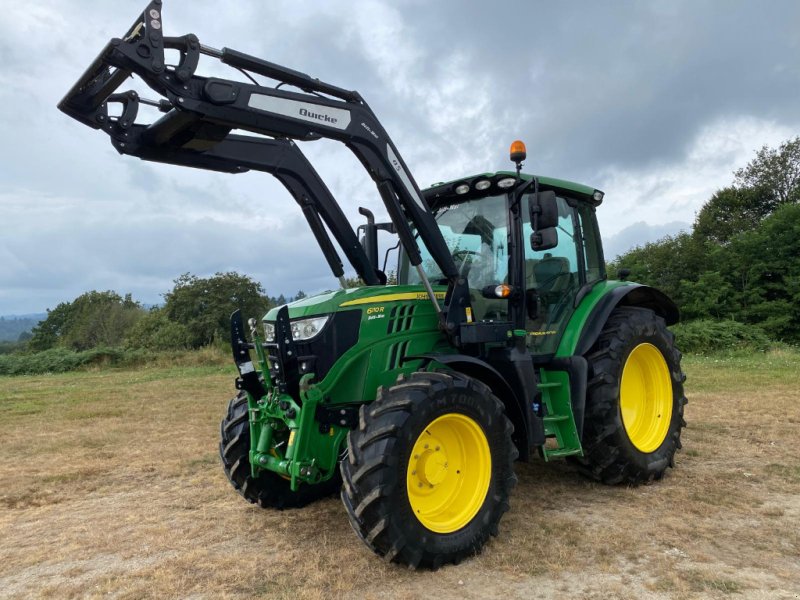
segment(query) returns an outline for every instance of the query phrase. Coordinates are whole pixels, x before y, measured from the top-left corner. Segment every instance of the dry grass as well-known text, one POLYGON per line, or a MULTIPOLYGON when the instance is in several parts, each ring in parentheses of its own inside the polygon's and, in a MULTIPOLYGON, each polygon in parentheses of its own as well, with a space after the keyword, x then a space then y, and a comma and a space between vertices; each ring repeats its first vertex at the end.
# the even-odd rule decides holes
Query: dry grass
POLYGON ((800 598, 800 354, 785 352, 757 358, 687 359, 690 424, 675 468, 662 483, 634 488, 598 486, 583 479, 564 463, 518 464, 520 480, 500 534, 478 558, 434 572, 414 572, 382 562, 363 547, 351 530, 336 497, 300 511, 272 512, 251 507, 229 488, 216 458, 218 422, 231 391, 232 373, 227 367, 146 368, 136 371, 101 371, 50 376, 0 378, 0 597, 226 598, 406 598, 569 597, 580 598, 800 598))

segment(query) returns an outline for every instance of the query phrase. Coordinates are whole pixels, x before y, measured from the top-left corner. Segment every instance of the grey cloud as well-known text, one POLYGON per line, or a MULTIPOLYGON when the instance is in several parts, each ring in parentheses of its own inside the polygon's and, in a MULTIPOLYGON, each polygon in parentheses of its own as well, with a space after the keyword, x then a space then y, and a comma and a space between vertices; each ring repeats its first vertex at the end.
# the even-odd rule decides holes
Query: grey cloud
MULTIPOLYGON (((168 34, 197 33, 207 45, 234 47, 362 92, 390 132, 422 186, 474 172, 509 168, 506 152, 510 140, 522 137, 529 144, 528 170, 603 186, 609 171, 646 174, 674 163, 683 164, 701 129, 723 118, 752 117, 797 130, 800 120, 795 106, 800 95, 800 67, 795 59, 800 42, 800 4, 786 0, 763 4, 715 1, 655 3, 443 2, 341 2, 302 4, 285 0, 270 3, 169 0, 164 9, 168 34)), ((68 0, 45 0, 16 8, 0 24, 0 129, 0 314, 37 311, 92 287, 130 290, 153 302, 182 270, 205 274, 232 268, 260 279, 271 294, 329 287, 331 278, 293 200, 276 182, 263 175, 226 176, 144 162, 117 155, 105 137, 70 120, 55 110, 56 103, 109 37, 123 32, 144 0, 128 3, 68 0)), ((359 204, 384 214, 371 181, 343 146, 321 141, 302 146, 352 219, 360 223, 359 204)), ((609 252, 670 228, 653 224, 632 227, 609 239, 609 252)), ((670 217, 685 225, 696 206, 676 207, 670 217)), ((237 77, 233 71, 204 60, 211 73, 237 77)), ((616 208, 620 228, 637 219, 616 208)), ((633 202, 617 191, 614 203, 633 202)), ((730 161, 721 156, 714 159, 726 170, 730 161)))
POLYGON ((615 234, 604 238, 604 252, 606 260, 612 260, 618 256, 638 246, 642 246, 648 243, 657 241, 667 236, 672 236, 682 232, 690 231, 691 224, 684 222, 677 221, 662 224, 654 225, 643 222, 634 223, 615 234))

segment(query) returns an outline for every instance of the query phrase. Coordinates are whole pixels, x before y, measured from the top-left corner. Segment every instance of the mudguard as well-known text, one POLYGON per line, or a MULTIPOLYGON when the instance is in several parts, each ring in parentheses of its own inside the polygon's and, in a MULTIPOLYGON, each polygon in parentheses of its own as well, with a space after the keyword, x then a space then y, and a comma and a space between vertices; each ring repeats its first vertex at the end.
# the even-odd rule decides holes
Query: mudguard
POLYGON ((678 322, 680 317, 679 310, 673 301, 664 293, 652 287, 639 284, 631 284, 618 287, 612 289, 600 299, 592 310, 577 343, 574 354, 581 356, 586 354, 597 340, 612 311, 618 306, 637 306, 650 309, 663 318, 668 326, 678 322))

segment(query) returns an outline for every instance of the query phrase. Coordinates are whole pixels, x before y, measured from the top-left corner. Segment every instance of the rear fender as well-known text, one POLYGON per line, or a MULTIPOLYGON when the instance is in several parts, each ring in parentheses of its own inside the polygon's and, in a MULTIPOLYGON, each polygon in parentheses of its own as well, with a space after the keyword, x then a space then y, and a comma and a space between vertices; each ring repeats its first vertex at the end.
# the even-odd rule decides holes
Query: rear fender
POLYGON ((636 306, 650 309, 663 318, 668 326, 679 322, 679 310, 673 301, 664 293, 652 287, 638 284, 632 284, 613 288, 599 300, 592 310, 582 331, 573 354, 581 356, 586 354, 597 340, 612 311, 618 306, 636 306))

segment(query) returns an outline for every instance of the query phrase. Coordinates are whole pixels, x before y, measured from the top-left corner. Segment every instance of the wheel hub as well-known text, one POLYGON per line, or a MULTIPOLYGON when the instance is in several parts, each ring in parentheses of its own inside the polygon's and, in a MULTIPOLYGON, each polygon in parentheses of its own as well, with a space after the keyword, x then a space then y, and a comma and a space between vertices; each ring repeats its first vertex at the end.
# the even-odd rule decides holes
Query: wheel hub
POLYGON ((646 453, 653 452, 659 448, 666 437, 671 422, 673 395, 672 384, 669 368, 660 350, 650 343, 643 343, 636 346, 629 355, 624 365, 620 387, 620 412, 625 430, 632 444, 640 451, 646 453))
POLYGON ((407 481, 408 496, 414 514, 426 528, 439 533, 449 533, 464 527, 477 513, 487 494, 491 476, 491 457, 487 439, 481 427, 471 418, 457 413, 450 413, 437 418, 426 427, 414 444, 408 464, 407 481))
POLYGON ((431 439, 430 445, 435 443, 435 448, 430 447, 421 454, 415 456, 419 456, 415 470, 418 477, 421 483, 430 487, 436 486, 444 481, 448 476, 448 462, 446 453, 442 451, 441 446, 437 441, 431 439))

